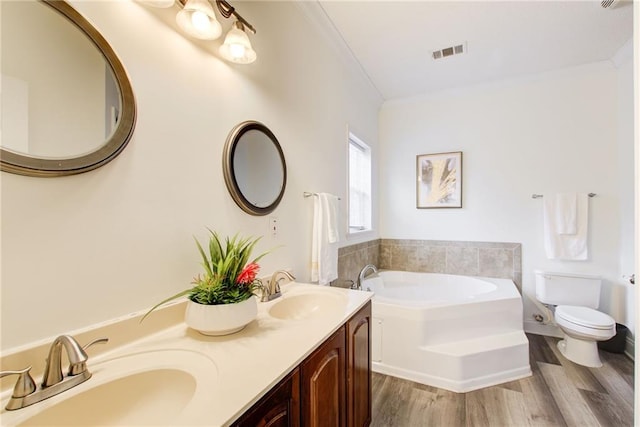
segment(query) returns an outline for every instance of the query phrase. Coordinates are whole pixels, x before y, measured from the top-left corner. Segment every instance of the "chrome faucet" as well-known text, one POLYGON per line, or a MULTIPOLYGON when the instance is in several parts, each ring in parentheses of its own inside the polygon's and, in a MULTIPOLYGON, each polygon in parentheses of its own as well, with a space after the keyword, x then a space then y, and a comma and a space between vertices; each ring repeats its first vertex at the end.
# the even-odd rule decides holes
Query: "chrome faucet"
POLYGON ((364 267, 363 267, 358 276, 358 278, 356 284, 356 289, 361 290, 362 288, 362 282, 365 278, 367 272, 371 270, 373 274, 377 274, 378 272, 377 268, 373 265, 369 264, 364 267))
POLYGON ((107 338, 96 339, 83 347, 70 335, 61 335, 55 339, 50 348, 41 384, 38 388, 30 374, 31 366, 21 371, 8 371, 0 372, 0 378, 9 375, 19 375, 11 397, 6 407, 7 410, 14 410, 23 408, 58 394, 84 382, 91 377, 91 373, 87 370, 86 363, 88 357, 85 350, 94 344, 108 342, 107 338), (69 362, 69 369, 66 377, 62 371, 62 346, 66 350, 69 362))
POLYGON ((86 371, 86 362, 88 357, 83 349, 74 338, 69 335, 62 335, 55 339, 50 348, 44 371, 42 385, 44 387, 48 387, 63 381, 62 364, 62 347, 64 347, 68 356, 69 364, 69 375, 77 375, 86 371))
POLYGON ((293 281, 296 279, 292 274, 285 270, 278 270, 272 274, 271 278, 266 286, 262 285, 262 295, 261 302, 265 302, 270 301, 280 296, 281 296, 280 283, 283 279, 288 279, 288 281, 293 281), (278 277, 283 276, 285 277, 278 277))

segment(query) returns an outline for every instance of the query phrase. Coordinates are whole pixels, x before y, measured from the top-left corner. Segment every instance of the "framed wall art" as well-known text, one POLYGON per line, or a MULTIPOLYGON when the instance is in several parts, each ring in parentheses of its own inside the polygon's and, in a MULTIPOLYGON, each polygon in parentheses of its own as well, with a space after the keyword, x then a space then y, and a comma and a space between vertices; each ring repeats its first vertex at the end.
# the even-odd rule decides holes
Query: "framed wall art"
POLYGON ((462 152, 448 152, 446 153, 424 154, 417 156, 417 208, 462 208, 462 152))

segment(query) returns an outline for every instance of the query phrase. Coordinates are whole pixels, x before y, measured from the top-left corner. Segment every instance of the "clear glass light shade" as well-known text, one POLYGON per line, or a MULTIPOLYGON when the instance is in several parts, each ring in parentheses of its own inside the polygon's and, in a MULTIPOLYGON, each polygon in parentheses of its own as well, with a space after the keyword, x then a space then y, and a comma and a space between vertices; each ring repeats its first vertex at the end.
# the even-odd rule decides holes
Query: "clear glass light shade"
POLYGON ((192 37, 205 40, 213 40, 217 38, 221 35, 222 31, 221 25, 217 20, 211 4, 206 0, 188 0, 183 9, 176 15, 176 22, 185 33, 192 37))
POLYGON ((220 47, 219 52, 225 59, 235 63, 244 64, 248 64, 253 62, 257 59, 257 54, 253 49, 243 26, 240 22, 236 21, 231 29, 227 34, 223 45, 220 47))

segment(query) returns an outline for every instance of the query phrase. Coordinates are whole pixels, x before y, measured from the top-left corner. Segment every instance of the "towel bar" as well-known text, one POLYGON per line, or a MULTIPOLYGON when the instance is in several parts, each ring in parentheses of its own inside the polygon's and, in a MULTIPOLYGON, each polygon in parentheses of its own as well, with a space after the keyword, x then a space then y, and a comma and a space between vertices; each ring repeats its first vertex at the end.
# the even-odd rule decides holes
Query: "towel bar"
MULTIPOLYGON (((304 192, 303 195, 305 198, 313 196, 318 196, 318 193, 304 192)), ((338 200, 341 200, 340 196, 339 198, 338 196, 338 200)))
MULTIPOLYGON (((541 198, 544 196, 541 194, 532 194, 532 198, 536 199, 537 198, 541 198)), ((596 193, 588 193, 589 198, 597 196, 596 195, 596 193)))

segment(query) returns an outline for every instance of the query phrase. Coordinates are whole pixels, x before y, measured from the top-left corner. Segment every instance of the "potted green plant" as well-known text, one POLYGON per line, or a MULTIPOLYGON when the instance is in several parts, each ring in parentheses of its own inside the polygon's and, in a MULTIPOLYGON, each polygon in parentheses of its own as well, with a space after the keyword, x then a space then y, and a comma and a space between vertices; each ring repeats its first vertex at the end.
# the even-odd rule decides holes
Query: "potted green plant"
POLYGON ((185 320, 188 326, 206 335, 227 335, 241 330, 257 316, 257 300, 253 298, 255 290, 261 286, 257 276, 259 269, 258 261, 269 252, 263 253, 254 259, 250 259, 252 251, 260 238, 247 238, 237 235, 222 241, 216 232, 209 230, 210 234, 207 252, 196 238, 196 244, 201 255, 204 272, 195 277, 190 288, 184 290, 164 300, 150 309, 145 315, 142 320, 158 307, 170 301, 184 296, 188 297, 185 320))

